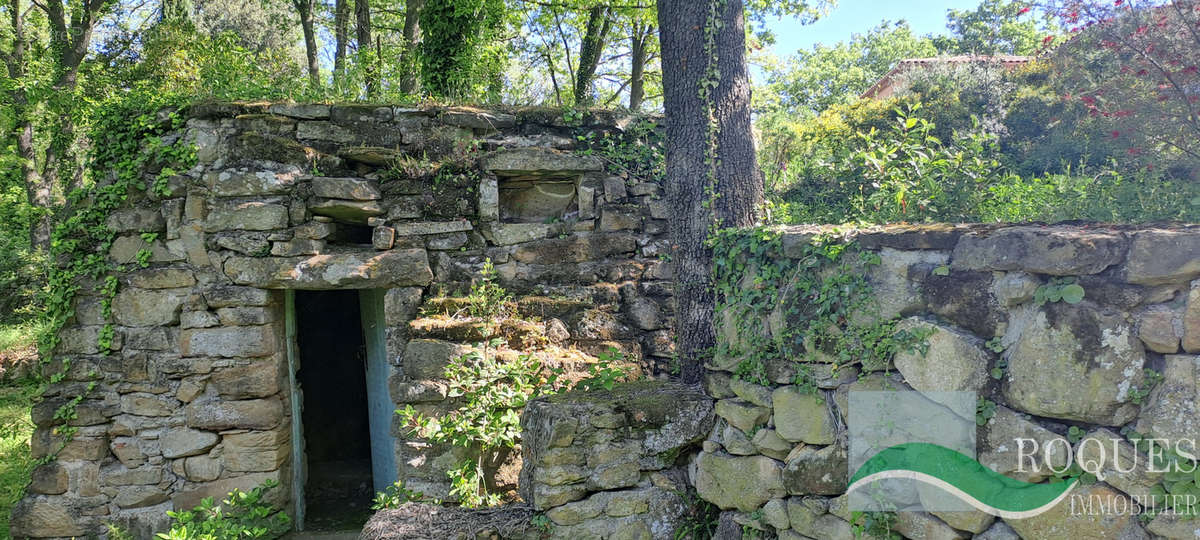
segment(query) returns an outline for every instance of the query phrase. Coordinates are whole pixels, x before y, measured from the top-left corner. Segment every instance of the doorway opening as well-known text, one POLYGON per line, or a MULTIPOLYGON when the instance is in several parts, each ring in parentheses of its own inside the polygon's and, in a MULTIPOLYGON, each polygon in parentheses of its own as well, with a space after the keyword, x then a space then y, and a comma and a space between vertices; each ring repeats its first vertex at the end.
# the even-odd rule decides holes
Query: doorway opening
POLYGON ((369 517, 373 488, 372 442, 369 415, 368 376, 368 349, 359 291, 351 290, 296 291, 293 306, 295 327, 294 378, 299 391, 292 397, 301 404, 300 414, 302 443, 297 449, 303 460, 305 474, 296 495, 303 498, 297 506, 303 508, 297 527, 306 530, 338 530, 360 528, 369 517))

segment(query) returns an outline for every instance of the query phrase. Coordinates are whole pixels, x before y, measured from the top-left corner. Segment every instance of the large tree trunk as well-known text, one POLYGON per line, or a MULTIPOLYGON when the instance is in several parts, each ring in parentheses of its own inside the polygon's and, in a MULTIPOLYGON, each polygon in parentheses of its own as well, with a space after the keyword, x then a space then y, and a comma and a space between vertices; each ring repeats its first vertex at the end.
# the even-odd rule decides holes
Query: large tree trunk
POLYGON ((755 159, 750 122, 750 89, 745 54, 742 1, 738 0, 660 0, 658 5, 667 141, 667 194, 674 216, 671 229, 674 250, 677 351, 684 382, 699 382, 705 361, 716 346, 711 252, 705 244, 712 227, 746 226, 754 224, 763 190, 755 159), (711 59, 706 51, 706 38, 714 54, 711 59), (706 37, 706 28, 715 25, 711 38, 706 37), (708 79, 719 73, 714 87, 708 79))
POLYGON ((418 79, 418 68, 415 56, 420 35, 420 13, 424 6, 426 0, 407 0, 405 4, 405 16, 403 33, 404 41, 404 49, 401 55, 401 64, 405 70, 399 82, 399 91, 410 95, 416 91, 418 79))
POLYGON ((367 97, 375 96, 378 89, 378 64, 380 59, 371 59, 373 42, 369 0, 355 0, 356 29, 357 39, 357 50, 359 62, 365 63, 364 75, 367 97))
POLYGON ((318 55, 318 47, 315 35, 313 18, 314 0, 292 0, 297 11, 302 29, 305 43, 307 69, 309 76, 310 88, 315 89, 320 86, 318 55))
POLYGON ((593 103, 592 86, 596 71, 605 46, 605 41, 613 20, 610 8, 606 6, 595 6, 590 9, 586 30, 580 45, 579 65, 576 74, 574 89, 574 100, 576 106, 589 106, 593 103))
POLYGON ((334 66, 334 78, 335 86, 340 87, 344 81, 345 69, 345 59, 349 35, 349 15, 350 13, 349 0, 336 0, 334 11, 334 31, 335 43, 334 66))
MULTIPOLYGON (((21 175, 28 203, 40 212, 30 225, 30 245, 33 249, 46 250, 50 246, 52 222, 49 210, 53 202, 53 191, 38 172, 35 147, 33 141, 33 125, 26 113, 28 98, 23 87, 15 86, 8 90, 9 99, 13 106, 11 113, 18 124, 16 132, 17 151, 20 158, 21 175)), ((12 38, 11 47, 4 58, 10 80, 21 80, 25 75, 28 46, 24 31, 24 13, 20 0, 9 0, 9 21, 12 38)))
POLYGON ((653 29, 648 25, 644 25, 639 22, 635 22, 632 27, 631 38, 631 53, 630 88, 628 108, 634 111, 639 110, 644 99, 644 71, 648 56, 647 43, 653 29))

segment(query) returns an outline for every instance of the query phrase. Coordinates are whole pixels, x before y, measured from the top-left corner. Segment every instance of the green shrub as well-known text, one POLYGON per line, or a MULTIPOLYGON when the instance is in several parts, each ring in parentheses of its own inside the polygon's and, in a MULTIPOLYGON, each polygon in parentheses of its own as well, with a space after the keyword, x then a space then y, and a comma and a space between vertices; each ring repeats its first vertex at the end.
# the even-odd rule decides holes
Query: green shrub
POLYGON ((167 532, 156 535, 160 540, 237 540, 246 538, 257 539, 277 539, 291 530, 291 522, 288 516, 263 500, 263 494, 279 485, 271 479, 247 493, 234 489, 219 506, 211 497, 203 499, 200 505, 189 511, 171 511, 166 513, 172 518, 172 528, 167 532))

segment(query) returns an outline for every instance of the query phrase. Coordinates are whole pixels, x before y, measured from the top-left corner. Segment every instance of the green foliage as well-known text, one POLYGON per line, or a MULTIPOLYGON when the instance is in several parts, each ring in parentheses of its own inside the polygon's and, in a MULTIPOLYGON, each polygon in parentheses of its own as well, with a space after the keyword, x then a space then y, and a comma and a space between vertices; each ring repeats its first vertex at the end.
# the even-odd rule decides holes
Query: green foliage
POLYGON ((469 293, 466 298, 468 314, 485 322, 488 326, 489 334, 498 320, 508 314, 508 305, 511 300, 511 295, 496 281, 497 274, 493 264, 489 258, 483 262, 480 278, 473 282, 469 293))
POLYGON ((1068 430, 1067 436, 1067 440, 1073 445, 1079 442, 1086 435, 1086 431, 1081 428, 1077 426, 1070 426, 1068 430))
POLYGON ((986 425, 989 420, 994 417, 997 409, 997 404, 994 402, 983 397, 979 397, 977 402, 976 417, 976 421, 977 425, 982 426, 986 425))
POLYGON ((1164 471, 1162 482, 1151 487, 1150 493, 1158 508, 1168 508, 1186 520, 1194 520, 1200 517, 1200 461, 1180 455, 1174 448, 1163 446, 1163 439, 1153 439, 1131 431, 1126 436, 1137 450, 1151 457, 1153 461, 1149 465, 1158 471, 1164 471), (1152 444, 1158 448, 1152 449, 1152 444))
POLYGON ((608 171, 627 179, 635 178, 642 181, 662 184, 665 179, 665 137, 659 123, 649 118, 639 118, 629 123, 623 131, 617 133, 588 131, 578 134, 576 138, 583 146, 579 153, 585 155, 594 155, 603 159, 608 171))
POLYGON ((1039 286, 1034 292, 1034 306, 1041 306, 1049 302, 1057 302, 1061 301, 1072 305, 1081 302, 1085 295, 1085 291, 1082 286, 1077 283, 1077 277, 1055 277, 1048 283, 1039 286))
POLYGON ((1164 378, 1160 372, 1147 368, 1143 370, 1144 377, 1143 384, 1133 388, 1130 391, 1130 399, 1134 404, 1141 405, 1151 392, 1164 378))
POLYGON ((544 514, 540 513, 535 515, 531 519, 531 524, 539 533, 548 534, 553 531, 553 524, 549 518, 544 514))
POLYGON ((874 511, 852 511, 851 516, 851 529, 855 538, 872 538, 894 540, 899 540, 903 537, 894 530, 898 519, 896 512, 874 511))
POLYGON ((275 481, 269 480, 247 492, 234 489, 219 506, 211 497, 203 499, 200 505, 191 510, 166 512, 172 519, 172 526, 168 532, 159 534, 155 537, 164 540, 230 540, 247 538, 268 539, 278 538, 290 531, 291 523, 287 514, 273 507, 263 499, 264 493, 278 486, 275 481))
POLYGON ((1049 12, 1033 11, 1027 2, 1014 0, 984 0, 972 10, 948 9, 947 14, 947 26, 952 36, 936 40, 941 51, 954 54, 1002 55, 1034 55, 1043 47, 1043 37, 1052 35, 1059 30, 1049 12))
POLYGON ((901 59, 937 56, 938 51, 930 37, 915 35, 906 21, 893 22, 885 21, 863 34, 853 34, 850 39, 830 46, 817 44, 810 50, 801 50, 785 61, 766 65, 766 86, 761 93, 759 107, 783 111, 790 115, 803 111, 819 113, 834 105, 853 103, 901 59))
POLYGON ((607 351, 601 353, 598 358, 598 362, 588 365, 588 376, 575 383, 573 389, 577 390, 586 391, 603 389, 612 390, 618 383, 630 381, 634 376, 633 368, 625 364, 625 359, 623 354, 615 348, 610 347, 607 351))
POLYGON ((11 538, 8 530, 9 518, 13 507, 25 493, 34 465, 30 450, 29 441, 34 428, 30 415, 31 406, 40 392, 40 388, 30 380, 0 384, 0 538, 11 538))
POLYGON ((421 16, 421 29, 424 36, 418 48, 423 88, 434 96, 446 98, 463 98, 490 95, 494 101, 500 94, 500 74, 507 59, 498 39, 507 28, 509 14, 503 0, 445 0, 425 3, 421 16))
MULTIPOLYGON (((106 224, 109 214, 162 180, 190 167, 194 162, 194 148, 180 140, 163 140, 162 135, 183 126, 183 118, 174 112, 159 116, 171 102, 170 98, 155 94, 136 93, 116 99, 96 108, 90 136, 94 144, 88 171, 94 183, 90 189, 77 191, 69 195, 74 212, 59 222, 52 237, 51 255, 59 264, 52 266, 42 302, 45 322, 38 340, 43 366, 49 365, 52 352, 59 342, 59 332, 73 313, 74 294, 89 281, 98 282, 103 315, 107 319, 111 318, 111 305, 119 284, 114 274, 124 267, 107 261, 107 253, 116 235, 106 224)), ((55 432, 62 439, 59 447, 39 460, 39 464, 53 460, 59 450, 69 442, 78 428, 65 424, 75 417, 74 408, 93 391, 97 383, 92 373, 84 391, 62 405, 55 411, 55 432)), ((60 357, 59 372, 50 374, 36 372, 44 386, 61 382, 70 369, 70 359, 60 357)), ((110 353, 115 327, 108 321, 99 332, 98 343, 102 355, 110 353)), ((148 262, 147 256, 139 253, 136 261, 120 261, 145 266, 148 262)))
POLYGON ((715 362, 736 357, 735 377, 767 385, 767 364, 790 363, 801 380, 809 372, 804 363, 830 362, 835 370, 843 366, 857 364, 868 370, 885 369, 897 352, 925 347, 928 331, 896 330, 897 319, 879 320, 862 267, 879 264, 879 256, 873 252, 856 250, 853 245, 818 237, 799 247, 803 252, 784 257, 780 232, 766 228, 721 230, 710 237, 709 244, 713 251, 715 289, 717 293, 717 318, 727 325, 718 341, 715 362), (772 327, 767 327, 767 320, 773 320, 772 327))
POLYGON ((699 497, 693 489, 677 493, 683 498, 687 510, 673 534, 674 540, 713 540, 718 527, 721 512, 719 508, 711 503, 699 497))
POLYGON ((396 481, 382 492, 377 492, 372 503, 371 510, 378 511, 386 509, 395 509, 408 502, 419 501, 424 498, 424 494, 407 488, 403 479, 396 481))

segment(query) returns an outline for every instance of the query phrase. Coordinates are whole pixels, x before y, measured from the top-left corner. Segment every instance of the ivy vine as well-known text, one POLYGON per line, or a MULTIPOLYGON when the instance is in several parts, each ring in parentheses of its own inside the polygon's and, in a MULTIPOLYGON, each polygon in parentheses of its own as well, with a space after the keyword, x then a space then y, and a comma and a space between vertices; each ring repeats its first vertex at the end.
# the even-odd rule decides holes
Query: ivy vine
POLYGON ((711 237, 718 318, 733 326, 717 344, 717 359, 739 359, 733 371, 736 378, 768 385, 767 366, 773 363, 791 363, 795 373, 793 383, 810 392, 816 392, 811 366, 818 363, 832 364, 834 370, 856 364, 869 371, 886 369, 897 352, 925 349, 932 329, 897 330, 898 318, 881 319, 862 268, 880 264, 879 254, 821 235, 804 244, 798 257, 788 257, 783 254, 781 231, 773 228, 723 229, 711 237))
MULTIPOLYGON (((99 355, 108 355, 112 351, 115 328, 112 322, 112 303, 119 289, 118 273, 125 270, 124 266, 110 261, 108 255, 117 233, 108 227, 107 221, 112 212, 124 206, 134 189, 160 196, 167 195, 169 178, 195 164, 195 149, 180 138, 164 138, 164 134, 183 128, 184 118, 176 112, 161 113, 172 102, 167 98, 138 93, 123 97, 98 108, 89 133, 92 145, 87 165, 91 186, 68 194, 70 213, 56 227, 52 237, 51 253, 56 263, 51 269, 44 297, 46 323, 38 337, 41 368, 35 371, 44 393, 50 386, 64 381, 71 369, 71 357, 61 356, 55 370, 50 372, 54 351, 61 342, 61 331, 75 314, 74 301, 81 288, 92 283, 101 300, 102 316, 106 322, 98 332, 97 345, 99 355)), ((88 382, 82 391, 58 407, 53 416, 56 426, 53 433, 61 439, 57 448, 38 460, 37 465, 53 461, 79 430, 69 422, 77 417, 76 409, 96 388, 98 374, 87 373, 88 382)), ((152 254, 148 249, 141 249, 133 262, 140 267, 148 267, 152 254)), ((147 231, 141 235, 150 244, 158 238, 155 232, 147 231)))

